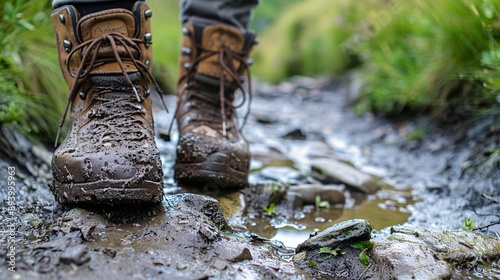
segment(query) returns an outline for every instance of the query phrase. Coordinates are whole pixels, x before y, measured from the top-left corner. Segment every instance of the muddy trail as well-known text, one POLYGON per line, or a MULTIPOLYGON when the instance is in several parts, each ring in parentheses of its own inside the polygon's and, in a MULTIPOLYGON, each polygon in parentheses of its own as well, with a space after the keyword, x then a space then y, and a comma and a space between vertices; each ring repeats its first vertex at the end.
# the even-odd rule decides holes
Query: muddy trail
MULTIPOLYGON (((324 279, 500 279, 500 174, 498 163, 484 164, 494 148, 500 145, 498 119, 487 118, 464 125, 455 122, 436 127, 434 122, 424 117, 396 121, 383 119, 369 115, 357 116, 349 106, 361 84, 353 77, 337 79, 297 77, 276 86, 259 83, 255 85, 251 113, 244 130, 252 152, 250 186, 242 190, 229 191, 217 182, 202 186, 179 186, 172 178, 177 134, 171 135, 172 141, 163 141, 172 116, 158 107, 154 114, 163 167, 165 198, 161 204, 147 207, 66 208, 56 203, 49 189, 51 152, 30 142, 16 132, 1 129, 3 150, 0 162, 0 177, 4 183, 0 191, 2 200, 0 218, 2 222, 0 279, 324 279)), ((175 108, 175 96, 167 96, 168 108, 175 108)), ((239 108, 241 117, 247 108, 239 108)))

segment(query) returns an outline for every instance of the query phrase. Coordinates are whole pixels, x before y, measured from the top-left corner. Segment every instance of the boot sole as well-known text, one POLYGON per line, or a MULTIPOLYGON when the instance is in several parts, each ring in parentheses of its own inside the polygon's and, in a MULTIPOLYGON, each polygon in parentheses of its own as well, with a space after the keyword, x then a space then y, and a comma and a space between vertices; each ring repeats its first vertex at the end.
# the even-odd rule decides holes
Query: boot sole
POLYGON ((222 153, 213 153, 205 161, 197 163, 176 163, 174 167, 174 177, 178 183, 205 190, 214 191, 227 189, 242 188, 248 186, 248 172, 239 170, 232 168, 230 163, 227 160, 227 156, 222 153))
POLYGON ((148 181, 146 180, 131 187, 124 187, 128 180, 121 180, 103 181, 84 183, 63 183, 53 180, 51 188, 56 200, 64 204, 131 204, 135 203, 148 204, 152 204, 161 202, 163 197, 163 184, 160 182, 148 181))

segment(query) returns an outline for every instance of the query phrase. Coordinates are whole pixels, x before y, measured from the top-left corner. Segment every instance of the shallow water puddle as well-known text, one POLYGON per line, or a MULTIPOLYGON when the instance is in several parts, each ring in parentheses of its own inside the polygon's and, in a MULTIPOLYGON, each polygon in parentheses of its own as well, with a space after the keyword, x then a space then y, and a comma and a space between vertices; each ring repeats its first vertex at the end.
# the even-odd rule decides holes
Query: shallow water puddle
POLYGON ((386 227, 401 224, 407 221, 411 214, 412 204, 415 202, 408 191, 396 191, 387 186, 374 195, 366 197, 359 195, 350 199, 354 205, 350 206, 346 204, 347 208, 333 207, 329 209, 323 209, 315 210, 313 206, 305 206, 305 211, 295 213, 293 218, 280 222, 258 219, 253 226, 251 224, 247 225, 248 229, 266 238, 282 241, 286 247, 295 247, 307 239, 312 232, 323 230, 337 223, 348 220, 357 218, 366 219, 370 222, 374 230, 380 230, 386 227))

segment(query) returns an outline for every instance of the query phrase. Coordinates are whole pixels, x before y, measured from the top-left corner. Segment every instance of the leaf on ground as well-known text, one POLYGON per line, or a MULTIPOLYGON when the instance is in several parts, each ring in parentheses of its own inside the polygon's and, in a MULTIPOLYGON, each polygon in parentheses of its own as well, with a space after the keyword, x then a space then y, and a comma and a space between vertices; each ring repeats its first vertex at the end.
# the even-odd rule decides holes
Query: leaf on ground
POLYGON ((366 253, 366 249, 364 249, 364 251, 363 249, 359 255, 359 258, 362 263, 366 266, 368 266, 370 263, 369 259, 366 253))

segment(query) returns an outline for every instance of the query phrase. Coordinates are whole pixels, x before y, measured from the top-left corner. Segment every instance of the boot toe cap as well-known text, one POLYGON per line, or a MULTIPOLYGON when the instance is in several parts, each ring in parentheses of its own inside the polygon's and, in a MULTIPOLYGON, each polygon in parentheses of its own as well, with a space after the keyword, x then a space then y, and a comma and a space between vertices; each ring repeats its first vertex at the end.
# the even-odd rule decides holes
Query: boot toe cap
POLYGON ((62 183, 83 183, 112 180, 114 181, 127 180, 143 180, 160 181, 162 178, 161 164, 158 151, 155 147, 148 149, 142 149, 138 151, 101 151, 93 153, 82 153, 67 151, 56 152, 53 157, 52 162, 53 173, 56 180, 62 183))

